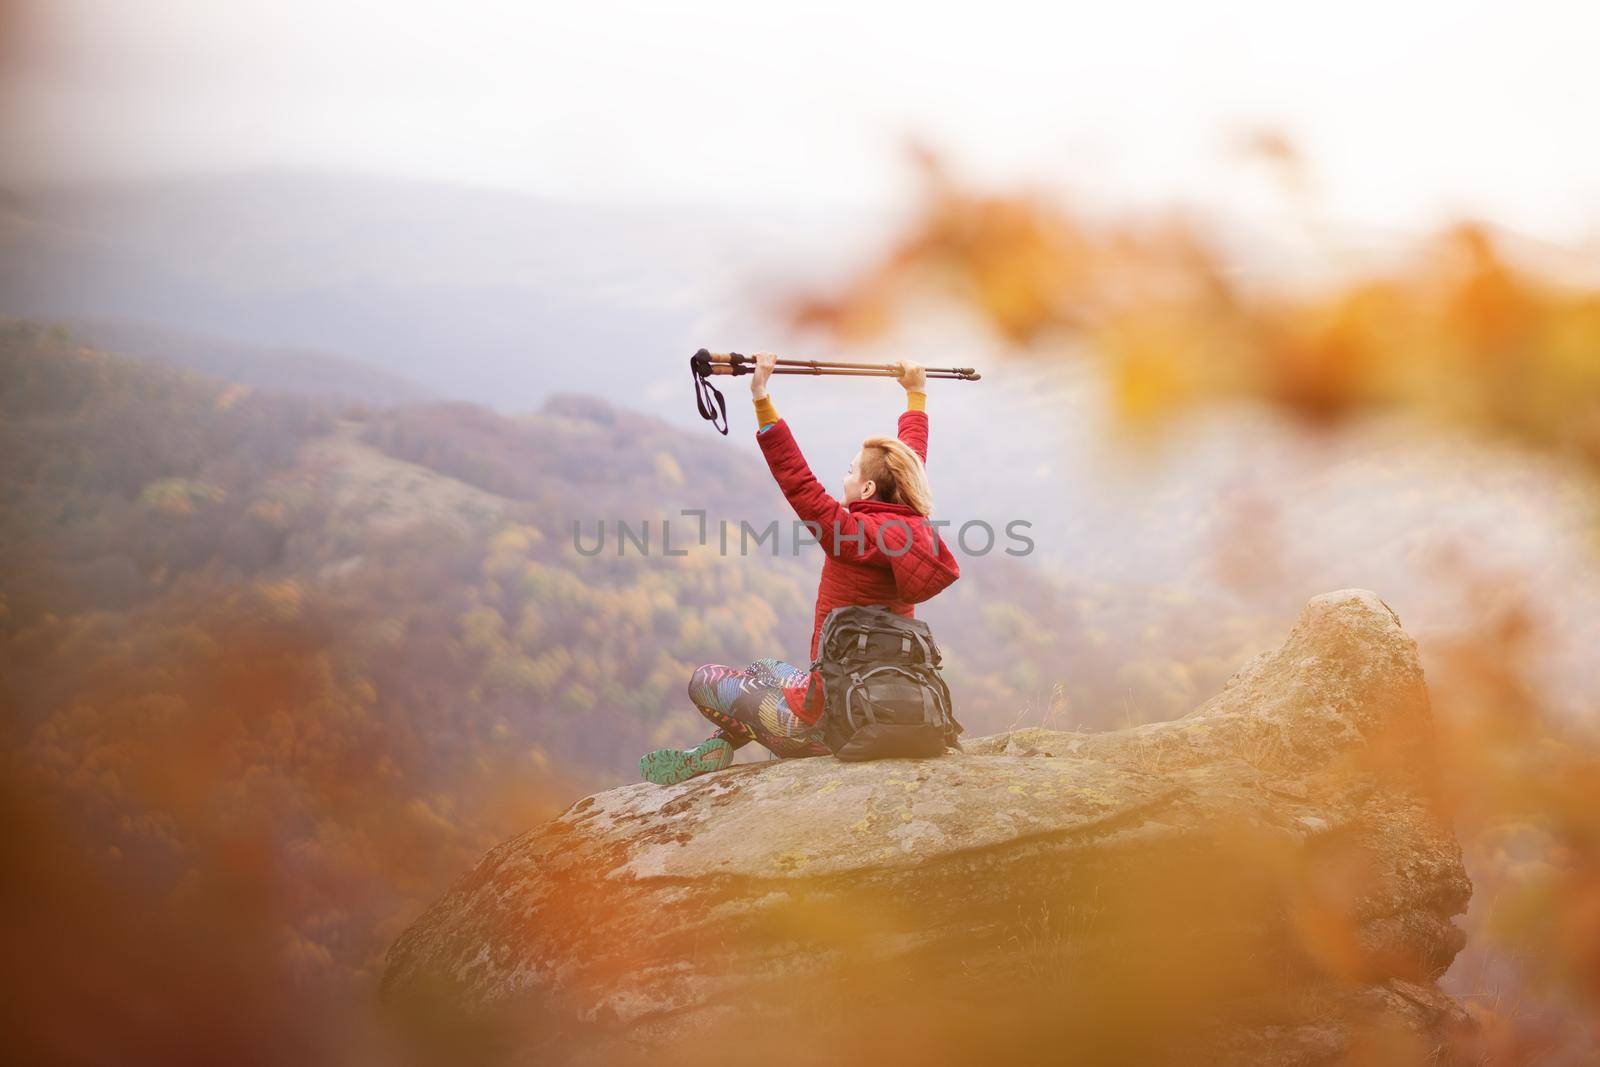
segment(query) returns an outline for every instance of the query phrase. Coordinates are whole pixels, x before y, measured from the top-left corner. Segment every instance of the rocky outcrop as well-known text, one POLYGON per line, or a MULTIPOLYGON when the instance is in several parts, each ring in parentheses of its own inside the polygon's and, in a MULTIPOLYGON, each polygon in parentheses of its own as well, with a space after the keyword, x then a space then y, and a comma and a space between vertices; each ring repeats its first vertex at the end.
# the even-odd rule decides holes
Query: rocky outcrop
POLYGON ((967 742, 966 751, 935 760, 844 764, 830 757, 743 765, 664 789, 644 782, 582 798, 554 820, 495 849, 395 942, 383 981, 384 1000, 403 1018, 468 1025, 478 1044, 530 1063, 1088 1062, 1201 1063, 1447 1062, 1467 1016, 1433 984, 1464 943, 1453 921, 1471 893, 1457 842, 1430 802, 1431 714, 1415 646, 1389 607, 1371 592, 1350 589, 1311 599, 1283 646, 1249 661, 1210 702, 1178 720, 1098 735, 1029 729, 967 742))

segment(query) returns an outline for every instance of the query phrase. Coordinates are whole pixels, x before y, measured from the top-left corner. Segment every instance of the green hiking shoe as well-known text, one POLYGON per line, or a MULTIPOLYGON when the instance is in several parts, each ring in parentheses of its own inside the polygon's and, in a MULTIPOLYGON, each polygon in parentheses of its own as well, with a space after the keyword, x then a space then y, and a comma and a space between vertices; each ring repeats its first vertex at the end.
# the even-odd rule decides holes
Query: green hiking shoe
POLYGON ((734 749, 728 741, 720 738, 712 738, 691 749, 685 750, 669 748, 652 751, 639 760, 641 774, 645 780, 661 785, 674 785, 697 775, 724 769, 734 761, 734 749))

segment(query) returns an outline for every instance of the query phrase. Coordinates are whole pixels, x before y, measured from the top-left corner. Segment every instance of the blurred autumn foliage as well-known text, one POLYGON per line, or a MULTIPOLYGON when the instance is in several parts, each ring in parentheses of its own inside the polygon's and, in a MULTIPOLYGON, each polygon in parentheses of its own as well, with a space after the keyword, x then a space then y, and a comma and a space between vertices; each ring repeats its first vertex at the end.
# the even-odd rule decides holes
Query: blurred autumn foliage
MULTIPOLYGON (((1400 407, 1600 462, 1600 290, 1591 278, 1565 278, 1514 264, 1491 227, 1467 222, 1417 243, 1392 270, 1352 270, 1326 249, 1322 275, 1308 284, 1290 285, 1274 273, 1263 280, 1199 219, 1176 213, 1114 220, 1084 217, 1039 196, 981 195, 958 186, 936 158, 922 155, 926 200, 916 224, 873 266, 838 295, 801 300, 791 311, 794 322, 858 342, 885 332, 913 303, 945 302, 965 307, 1021 354, 1064 354, 1095 361, 1114 384, 1119 414, 1135 422, 1154 423, 1194 404, 1257 398, 1322 425, 1379 408, 1400 407)), ((1253 148, 1293 175, 1293 149, 1270 137, 1253 148)))
MULTIPOLYGON (((909 315, 955 308, 970 314, 1022 359, 1086 361, 1107 381, 1124 426, 1155 432, 1202 407, 1256 401, 1330 433, 1379 413, 1413 418, 1420 432, 1443 427, 1579 463, 1600 477, 1600 288, 1592 269, 1563 268, 1550 257, 1514 254, 1515 241, 1483 223, 1464 222, 1417 241, 1381 264, 1354 262, 1331 246, 1317 248, 1313 270, 1281 274, 1265 269, 1202 217, 1174 212, 1108 220, 1036 194, 990 194, 963 187, 935 156, 920 154, 926 197, 914 221, 880 258, 838 292, 804 298, 789 308, 794 324, 858 343, 887 334, 909 315)), ((1546 634, 1535 610, 1515 593, 1508 577, 1480 567, 1468 555, 1453 564, 1475 615, 1437 652, 1446 668, 1431 678, 1439 728, 1436 800, 1461 834, 1475 885, 1468 947, 1453 985, 1483 1024, 1470 1056, 1494 1063, 1592 1062, 1600 1032, 1600 719, 1566 719, 1541 701, 1532 654, 1546 634)), ((1263 134, 1244 147, 1273 169, 1297 203, 1306 196, 1306 168, 1287 139, 1263 134)))

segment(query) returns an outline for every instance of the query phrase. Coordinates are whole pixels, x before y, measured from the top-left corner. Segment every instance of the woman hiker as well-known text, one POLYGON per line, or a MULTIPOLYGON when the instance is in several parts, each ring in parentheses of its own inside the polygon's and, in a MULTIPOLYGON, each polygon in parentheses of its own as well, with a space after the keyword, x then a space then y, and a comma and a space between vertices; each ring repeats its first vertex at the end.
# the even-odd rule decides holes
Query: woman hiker
MULTIPOLYGON (((758 422, 757 441, 780 488, 799 519, 809 523, 825 553, 816 603, 809 664, 815 661, 823 621, 831 610, 842 605, 884 605, 900 615, 913 616, 913 605, 931 598, 960 577, 956 559, 930 524, 931 494, 924 466, 928 433, 924 370, 916 363, 901 361, 897 378, 906 391, 907 409, 899 416, 897 438, 868 437, 846 471, 841 501, 830 496, 811 471, 786 422, 779 417, 766 388, 777 357, 760 352, 750 383, 758 422)), ((717 664, 699 666, 688 683, 688 696, 717 729, 712 737, 690 749, 661 749, 642 756, 639 767, 645 779, 665 786, 729 766, 737 749, 754 739, 779 757, 827 755, 830 751, 821 738, 821 695, 805 704, 810 672, 776 659, 763 657, 743 669, 717 664)))

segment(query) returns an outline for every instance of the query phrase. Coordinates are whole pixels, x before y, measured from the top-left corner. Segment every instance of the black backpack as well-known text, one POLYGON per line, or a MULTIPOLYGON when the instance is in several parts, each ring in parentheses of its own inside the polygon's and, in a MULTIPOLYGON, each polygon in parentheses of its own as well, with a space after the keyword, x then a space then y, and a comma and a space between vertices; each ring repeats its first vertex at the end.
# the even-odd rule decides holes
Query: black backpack
POLYGON ((807 692, 807 707, 819 683, 824 694, 823 740, 839 759, 855 761, 897 757, 930 757, 942 755, 949 745, 959 749, 958 736, 964 729, 953 717, 949 690, 940 672, 941 654, 926 623, 894 613, 884 606, 849 605, 833 609, 824 620, 807 692))

